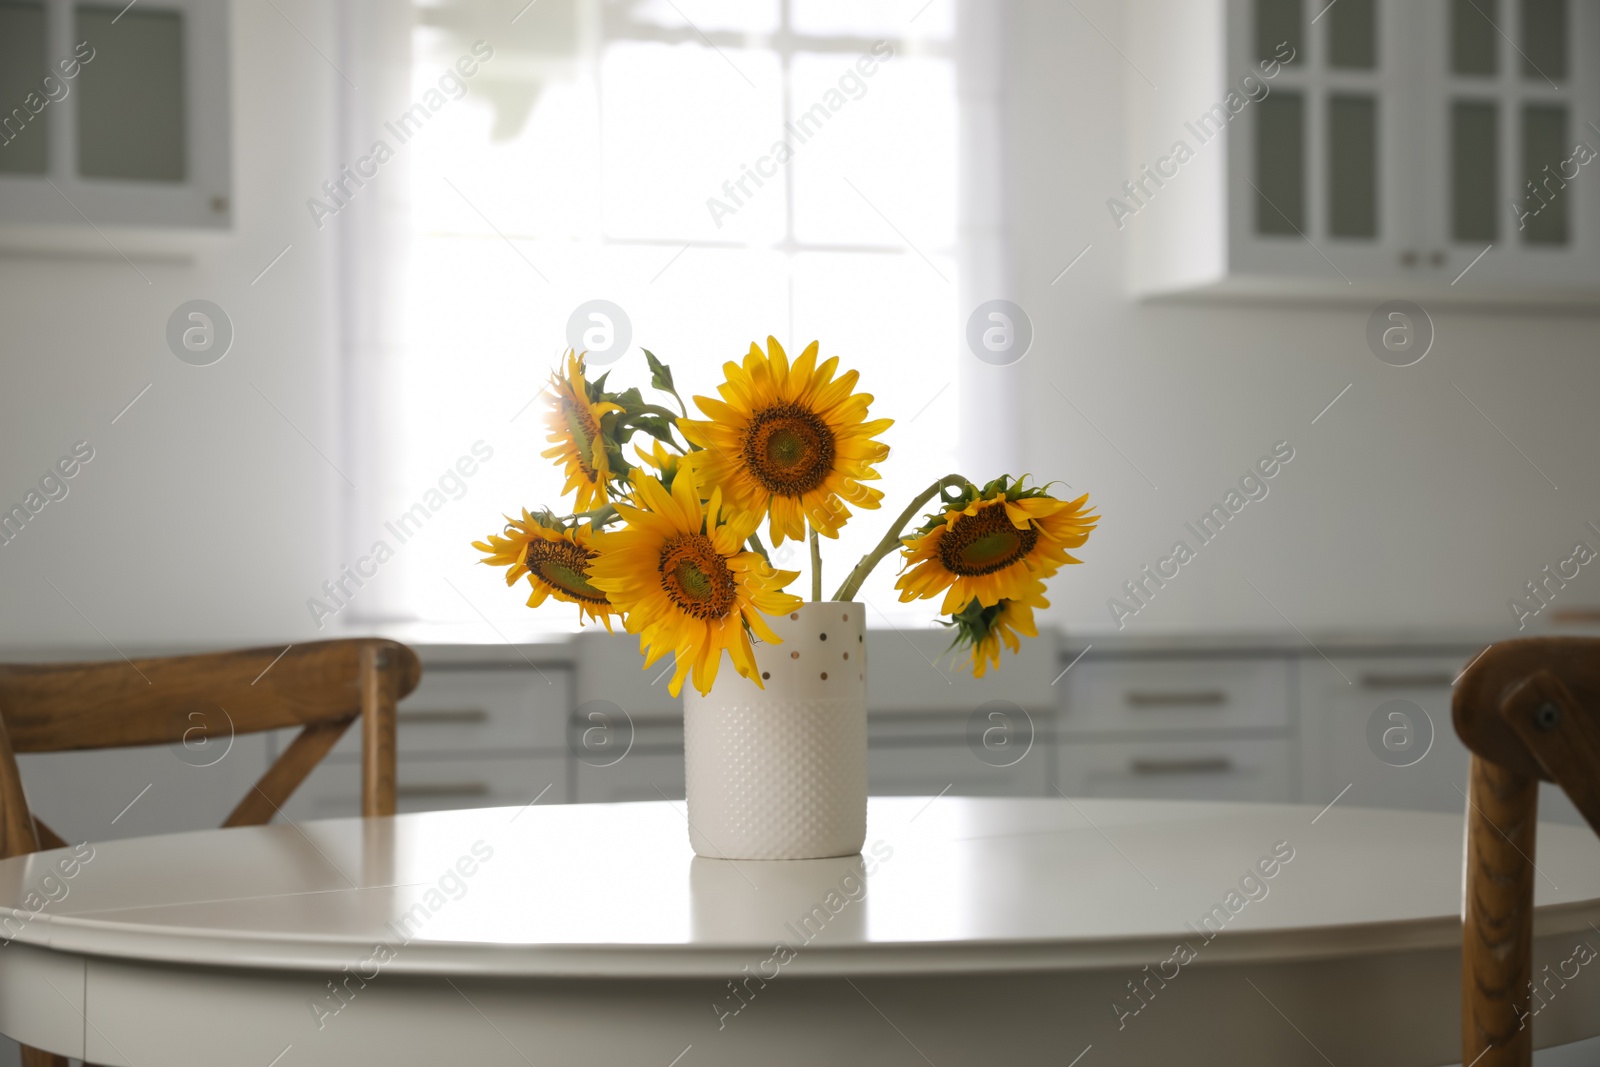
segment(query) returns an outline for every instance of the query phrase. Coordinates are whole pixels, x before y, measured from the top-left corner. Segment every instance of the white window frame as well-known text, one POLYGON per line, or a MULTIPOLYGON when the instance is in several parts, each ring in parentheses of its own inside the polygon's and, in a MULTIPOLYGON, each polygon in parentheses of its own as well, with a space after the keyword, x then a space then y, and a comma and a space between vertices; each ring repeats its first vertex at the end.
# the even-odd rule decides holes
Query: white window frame
MULTIPOLYGON (((812 35, 789 30, 791 0, 781 0, 777 31, 770 33, 750 33, 739 30, 701 30, 691 26, 673 27, 637 21, 625 16, 620 5, 600 3, 598 48, 602 51, 609 43, 631 41, 670 44, 703 44, 719 50, 770 50, 780 61, 781 108, 785 121, 794 121, 790 74, 796 53, 857 57, 869 53, 880 40, 889 40, 900 55, 955 59, 952 45, 917 39, 913 52, 910 39, 845 35, 812 35)), ((782 167, 785 195, 785 222, 783 238, 775 242, 718 241, 702 239, 654 239, 605 236, 607 244, 680 248, 763 248, 777 251, 790 261, 799 253, 814 252, 904 256, 907 250, 899 245, 861 245, 846 243, 802 241, 795 237, 794 218, 795 168, 782 167)), ((931 255, 956 257, 957 245, 926 245, 921 251, 931 255)))

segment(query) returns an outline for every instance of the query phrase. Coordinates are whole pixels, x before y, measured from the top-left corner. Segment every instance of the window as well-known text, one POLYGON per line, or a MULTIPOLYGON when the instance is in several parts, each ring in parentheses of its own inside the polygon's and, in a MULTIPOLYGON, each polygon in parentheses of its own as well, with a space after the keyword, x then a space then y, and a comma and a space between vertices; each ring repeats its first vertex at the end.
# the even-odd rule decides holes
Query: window
MULTIPOLYGON (((573 626, 577 615, 560 606, 529 613, 468 548, 517 507, 560 506, 561 481, 546 459, 540 388, 565 348, 569 319, 587 301, 609 300, 627 317, 586 320, 600 335, 631 333, 626 353, 611 365, 612 381, 647 386, 641 345, 672 364, 683 396, 713 394, 723 365, 774 333, 793 355, 813 339, 861 374, 860 388, 876 395, 872 414, 898 420, 886 437, 894 452, 881 468, 884 508, 857 516, 825 554, 825 594, 832 590, 915 492, 956 465, 956 108, 952 0, 627 0, 541 0, 505 26, 500 5, 475 2, 418 8, 413 93, 420 98, 481 37, 494 51, 469 81, 471 92, 441 109, 412 143, 412 270, 401 391, 406 439, 393 464, 392 511, 401 513, 480 439, 494 450, 464 491, 404 550, 402 611, 430 621, 491 619, 504 633, 573 626)), ((900 618, 887 564, 863 595, 885 617, 900 618)), ((785 544, 779 565, 806 572, 804 549, 785 544)))

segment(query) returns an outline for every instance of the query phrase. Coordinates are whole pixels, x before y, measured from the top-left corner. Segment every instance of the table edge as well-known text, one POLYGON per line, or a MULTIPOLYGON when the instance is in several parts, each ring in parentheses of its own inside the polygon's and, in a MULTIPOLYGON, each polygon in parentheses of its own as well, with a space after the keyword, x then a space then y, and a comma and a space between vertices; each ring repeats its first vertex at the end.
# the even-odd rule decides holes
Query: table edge
MULTIPOLYGON (((1166 933, 1090 941, 1060 938, 1029 941, 892 942, 845 946, 800 944, 782 972, 793 975, 830 976, 866 974, 969 973, 1135 969, 1170 958, 1180 940, 1195 949, 1194 965, 1294 962, 1460 948, 1462 927, 1458 916, 1438 916, 1426 919, 1282 929, 1223 931, 1209 943, 1191 933, 1166 933)), ((509 946, 468 942, 413 941, 399 945, 382 969, 390 973, 489 975, 507 977, 671 978, 724 977, 761 964, 774 956, 774 944, 750 942, 714 946, 671 944, 546 944, 509 946)), ((150 927, 54 915, 18 933, 17 941, 63 953, 198 967, 334 972, 372 960, 376 942, 351 938, 287 938, 150 927)), ((1541 906, 1534 916, 1534 938, 1545 939, 1590 929, 1600 918, 1600 899, 1541 906)))

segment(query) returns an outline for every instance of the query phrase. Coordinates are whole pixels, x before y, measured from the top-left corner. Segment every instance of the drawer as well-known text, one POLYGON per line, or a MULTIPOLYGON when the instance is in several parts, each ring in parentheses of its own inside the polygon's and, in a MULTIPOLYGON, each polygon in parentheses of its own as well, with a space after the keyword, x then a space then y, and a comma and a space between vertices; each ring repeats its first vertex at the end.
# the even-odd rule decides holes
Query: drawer
POLYGON ((987 732, 991 745, 1013 744, 1027 748, 1030 741, 1043 745, 1052 741, 1058 730, 1057 714, 1054 708, 1027 709, 1010 702, 986 702, 963 714, 938 714, 880 713, 869 709, 868 720, 869 747, 899 745, 908 743, 965 746, 970 733, 976 743, 982 745, 987 732))
MULTIPOLYGON (((471 808, 525 805, 543 792, 540 804, 563 803, 566 799, 566 759, 561 755, 505 759, 400 760, 397 770, 397 808, 400 813, 471 808)), ((285 814, 293 820, 355 816, 360 813, 360 766, 353 761, 329 759, 318 767, 284 807, 285 814)))
MULTIPOLYGON (((416 690, 400 703, 397 710, 397 748, 402 757, 414 753, 475 752, 490 754, 513 750, 562 750, 565 746, 565 722, 570 709, 571 671, 546 667, 541 673, 531 670, 468 670, 435 668, 426 672, 416 690)), ((338 755, 357 759, 361 748, 360 721, 352 725, 333 752, 338 755)), ((294 735, 280 731, 280 750, 294 735)))
POLYGON ((574 759, 572 766, 574 799, 581 803, 675 800, 680 801, 685 797, 685 768, 682 748, 663 750, 637 746, 615 763, 593 765, 574 759))
POLYGON ((868 752, 869 794, 890 795, 1038 796, 1055 795, 1050 786, 1052 755, 1048 742, 1039 741, 1009 767, 994 766, 978 758, 963 744, 872 743, 868 752))
POLYGON ((1107 733, 1130 734, 1216 729, 1285 728, 1290 724, 1291 674, 1288 659, 1263 657, 1258 659, 1213 658, 1085 661, 1066 674, 1060 725, 1064 733, 1107 733))
POLYGON ((565 746, 570 755, 580 764, 598 768, 609 766, 640 752, 660 754, 673 750, 681 757, 684 744, 684 728, 682 714, 631 713, 612 702, 598 698, 579 705, 567 719, 565 746))
POLYGON ((1214 741, 1132 742, 1065 741, 1058 746, 1058 777, 1061 790, 1069 796, 1258 802, 1286 802, 1293 799, 1291 787, 1292 743, 1288 740, 1219 740, 1214 741))
POLYGON ((1473 653, 1453 657, 1335 657, 1332 664, 1309 661, 1302 670, 1301 742, 1305 802, 1326 804, 1347 787, 1340 805, 1454 812, 1464 811, 1469 752, 1455 735, 1451 711, 1452 683, 1473 653), (1376 750, 1372 739, 1374 717, 1378 719, 1376 750), (1385 737, 1394 739, 1391 747, 1385 748, 1385 737))

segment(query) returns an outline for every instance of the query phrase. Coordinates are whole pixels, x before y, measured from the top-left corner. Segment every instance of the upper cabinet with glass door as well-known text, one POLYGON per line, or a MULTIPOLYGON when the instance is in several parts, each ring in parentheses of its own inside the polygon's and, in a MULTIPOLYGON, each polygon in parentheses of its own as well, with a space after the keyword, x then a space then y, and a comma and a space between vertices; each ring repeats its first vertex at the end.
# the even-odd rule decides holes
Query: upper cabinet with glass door
POLYGON ((156 230, 225 229, 232 223, 228 4, 213 0, 41 0, 0 0, 0 230, 42 226, 54 232, 108 225, 156 230))
MULTIPOLYGON (((1141 293, 1204 292, 1338 297, 1414 293, 1497 300, 1600 303, 1600 25, 1600 0, 1201 0, 1204 17, 1215 20, 1210 55, 1160 41, 1177 0, 1137 0, 1134 30, 1141 59, 1169 64, 1171 97, 1136 109, 1136 144, 1158 143, 1162 126, 1195 143, 1193 189, 1180 196, 1152 197, 1126 225, 1134 229, 1133 281, 1141 293)), ((1202 17, 1191 7, 1182 21, 1202 17)))

